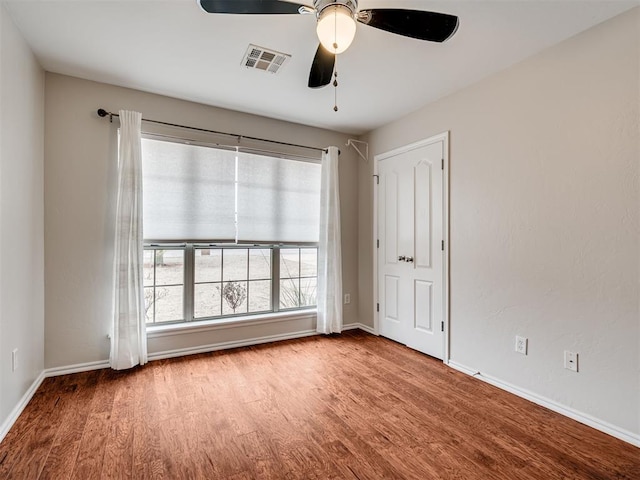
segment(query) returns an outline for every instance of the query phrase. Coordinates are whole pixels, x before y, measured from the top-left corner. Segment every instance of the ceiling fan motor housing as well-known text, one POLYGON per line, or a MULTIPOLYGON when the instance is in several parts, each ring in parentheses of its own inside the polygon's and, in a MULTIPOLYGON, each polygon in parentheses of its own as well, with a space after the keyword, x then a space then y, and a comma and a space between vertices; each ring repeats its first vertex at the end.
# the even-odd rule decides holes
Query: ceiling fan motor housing
POLYGON ((350 11, 353 17, 357 11, 357 0, 314 0, 314 6, 316 10, 316 14, 319 19, 321 14, 326 8, 334 6, 344 7, 350 11))

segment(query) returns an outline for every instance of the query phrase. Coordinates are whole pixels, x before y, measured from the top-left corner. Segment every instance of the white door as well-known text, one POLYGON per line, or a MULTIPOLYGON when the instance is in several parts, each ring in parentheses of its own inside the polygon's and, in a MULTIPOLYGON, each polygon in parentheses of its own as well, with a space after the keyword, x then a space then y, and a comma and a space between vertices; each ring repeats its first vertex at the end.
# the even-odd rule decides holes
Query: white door
POLYGON ((442 359, 444 355, 444 200, 443 170, 446 138, 440 137, 436 140, 423 142, 376 157, 378 178, 378 217, 377 225, 379 245, 377 251, 378 280, 379 330, 380 334, 427 354, 442 359))

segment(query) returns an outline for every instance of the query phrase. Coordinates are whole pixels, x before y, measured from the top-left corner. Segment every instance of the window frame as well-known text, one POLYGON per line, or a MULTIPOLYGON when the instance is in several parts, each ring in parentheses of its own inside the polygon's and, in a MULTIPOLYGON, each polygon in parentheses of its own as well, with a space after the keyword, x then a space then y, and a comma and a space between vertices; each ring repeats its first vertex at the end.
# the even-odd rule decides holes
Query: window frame
MULTIPOLYGON (((258 316, 267 317, 285 313, 315 313, 317 309, 317 298, 316 304, 285 308, 280 307, 280 252, 284 249, 297 249, 300 257, 302 249, 315 249, 317 258, 318 243, 312 242, 281 243, 275 244, 211 243, 199 242, 144 242, 144 251, 169 250, 182 250, 184 254, 183 283, 183 318, 179 320, 155 322, 155 304, 154 308, 153 321, 146 323, 147 328, 152 327, 191 324, 208 323, 212 324, 233 321, 253 320, 258 316), (243 250, 258 249, 269 249, 271 253, 271 309, 254 312, 244 312, 203 317, 195 317, 195 249, 208 249, 206 248, 225 250, 239 249, 243 250)), ((317 278, 317 262, 316 264, 316 276, 302 276, 300 270, 297 277, 291 277, 299 280, 305 278, 317 278)), ((155 282, 156 274, 155 253, 154 254, 154 286, 154 296, 157 286, 155 282)), ((198 282, 201 283, 226 283, 222 278, 220 282, 198 282)), ((250 282, 249 278, 241 281, 250 282)), ((143 290, 150 287, 143 286, 143 290)))
MULTIPOLYGON (((153 310, 152 318, 152 322, 147 323, 145 318, 145 324, 150 325, 168 324, 181 322, 185 319, 156 322, 156 293, 158 288, 168 288, 181 286, 183 291, 183 317, 185 313, 185 294, 186 286, 185 281, 187 277, 186 274, 186 252, 183 244, 165 244, 158 248, 148 249, 145 244, 143 251, 153 251, 152 263, 153 267, 153 285, 144 285, 144 272, 143 275, 143 283, 142 290, 144 299, 145 290, 151 288, 153 292, 153 302, 151 306, 153 310), (183 251, 183 273, 182 284, 177 284, 157 285, 157 264, 156 251, 158 250, 179 250, 183 251)), ((145 316, 146 318, 146 305, 145 307, 145 316)))

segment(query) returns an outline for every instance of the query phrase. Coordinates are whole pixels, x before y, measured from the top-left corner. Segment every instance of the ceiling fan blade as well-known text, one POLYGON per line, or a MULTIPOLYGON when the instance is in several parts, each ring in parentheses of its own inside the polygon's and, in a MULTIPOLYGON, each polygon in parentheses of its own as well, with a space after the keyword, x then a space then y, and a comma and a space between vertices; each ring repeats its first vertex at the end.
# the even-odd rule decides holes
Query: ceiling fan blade
POLYGON ((316 52, 311 68, 308 84, 309 88, 319 88, 328 85, 331 81, 335 64, 335 54, 328 51, 320 44, 316 52))
POLYGON ((296 14, 300 13, 300 8, 303 7, 307 9, 312 8, 305 5, 279 0, 198 0, 202 9, 209 13, 234 14, 296 14))
POLYGON ((453 15, 417 10, 393 9, 369 9, 358 12, 357 20, 362 23, 373 27, 403 36, 434 42, 443 42, 448 39, 457 31, 459 23, 458 17, 453 15))

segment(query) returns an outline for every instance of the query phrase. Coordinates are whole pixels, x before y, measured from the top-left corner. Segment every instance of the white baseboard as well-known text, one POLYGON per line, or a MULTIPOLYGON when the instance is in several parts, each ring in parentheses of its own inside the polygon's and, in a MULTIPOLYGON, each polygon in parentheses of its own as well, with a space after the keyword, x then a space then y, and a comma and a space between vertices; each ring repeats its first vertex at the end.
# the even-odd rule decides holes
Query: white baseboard
POLYGON ((480 374, 480 372, 469 368, 460 364, 457 363, 449 359, 446 363, 449 366, 454 369, 466 374, 470 376, 474 376, 474 377, 480 374))
POLYGON ((261 344, 306 337, 319 334, 314 330, 305 330, 297 332, 259 337, 244 340, 232 341, 187 348, 151 353, 147 356, 149 361, 171 358, 195 354, 211 352, 221 350, 261 344))
POLYGON ((577 421, 640 448, 640 435, 621 428, 587 414, 563 405, 552 400, 489 375, 485 375, 478 371, 449 360, 448 365, 457 370, 520 397, 567 417, 577 421))
MULTIPOLYGON (((319 334, 314 330, 306 330, 295 332, 254 338, 236 341, 225 342, 194 347, 151 353, 147 356, 149 361, 171 358, 195 354, 211 352, 221 350, 261 344, 312 336, 319 334)), ((361 329, 367 332, 375 335, 373 328, 359 323, 343 324, 343 331, 354 329, 361 329)))
MULTIPOLYGON (((311 336, 318 333, 314 330, 306 330, 291 333, 260 337, 242 340, 211 344, 202 346, 151 353, 148 356, 148 361, 150 361, 208 352, 254 345, 311 336)), ((51 377, 107 368, 109 368, 109 360, 103 360, 72 365, 49 368, 44 370, 44 377, 51 377)), ((361 329, 370 333, 375 334, 372 328, 359 323, 354 323, 343 326, 343 330, 357 329, 361 329)))
POLYGON ((349 324, 343 324, 342 329, 342 331, 346 331, 360 328, 358 323, 351 323, 349 324))
POLYGON ((51 377, 70 374, 83 372, 107 368, 109 368, 109 360, 103 360, 101 361, 97 361, 78 364, 67 366, 56 367, 45 369, 44 373, 45 377, 51 377))
POLYGON ((352 323, 348 324, 344 324, 342 329, 343 331, 355 329, 360 329, 364 331, 373 335, 377 335, 373 327, 368 326, 361 323, 352 323))
POLYGON ((7 418, 0 426, 0 443, 2 441, 20 415, 31 399, 45 378, 44 371, 42 371, 22 397, 17 405, 16 405, 7 418))
POLYGON ((315 322, 317 317, 315 310, 309 311, 302 310, 302 311, 272 313, 261 315, 254 315, 246 317, 236 317, 224 320, 220 320, 185 322, 179 324, 159 325, 147 326, 147 338, 150 339, 162 337, 175 337, 175 335, 201 333, 219 330, 243 328, 274 323, 280 323, 301 320, 311 320, 315 322))
MULTIPOLYGON (((206 345, 202 346, 151 353, 147 356, 149 361, 178 357, 188 355, 196 354, 241 347, 261 344, 306 337, 319 334, 314 330, 304 330, 302 331, 247 339, 206 345)), ((354 329, 361 329, 367 332, 375 335, 374 330, 370 327, 359 323, 343 324, 343 331, 354 329)))
POLYGON ((358 326, 358 328, 370 334, 378 336, 378 334, 373 327, 368 326, 361 323, 359 323, 358 326))

